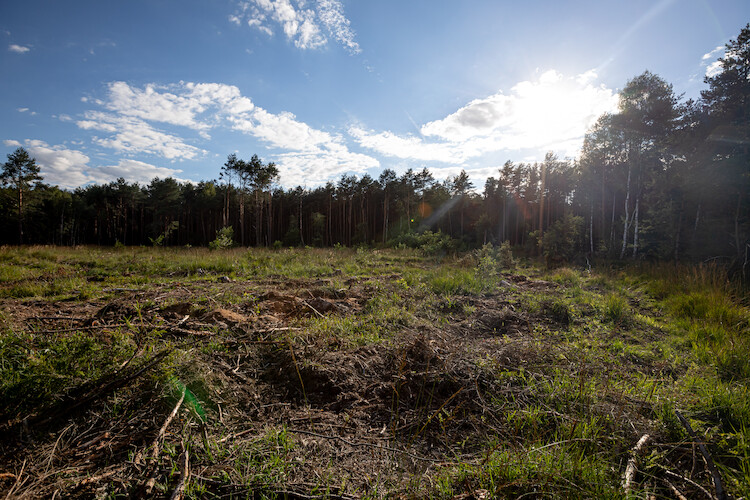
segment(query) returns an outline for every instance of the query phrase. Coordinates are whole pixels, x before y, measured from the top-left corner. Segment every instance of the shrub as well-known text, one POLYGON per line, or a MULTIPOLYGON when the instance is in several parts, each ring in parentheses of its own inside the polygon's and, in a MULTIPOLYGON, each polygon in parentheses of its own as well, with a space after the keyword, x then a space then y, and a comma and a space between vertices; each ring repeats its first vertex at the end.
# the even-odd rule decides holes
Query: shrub
POLYGON ((233 227, 228 226, 219 230, 216 235, 216 239, 209 243, 209 248, 212 250, 218 250, 230 248, 234 246, 233 233, 233 227))
POLYGON ((574 254, 581 235, 581 230, 583 223, 583 217, 566 214, 564 218, 555 222, 543 235, 541 243, 542 253, 548 265, 570 261, 574 254))

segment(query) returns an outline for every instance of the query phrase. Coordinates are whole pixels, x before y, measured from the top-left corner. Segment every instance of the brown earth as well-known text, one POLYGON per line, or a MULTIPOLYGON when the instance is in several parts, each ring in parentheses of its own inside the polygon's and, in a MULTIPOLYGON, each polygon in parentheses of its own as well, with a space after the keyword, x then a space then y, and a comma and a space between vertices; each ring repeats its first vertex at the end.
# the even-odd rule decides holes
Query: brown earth
MULTIPOLYGON (((441 307, 442 322, 419 321, 400 330, 390 341, 352 346, 335 337, 313 338, 305 336, 305 319, 333 315, 344 317, 360 315, 378 287, 393 287, 399 275, 348 281, 343 289, 331 280, 270 279, 255 281, 175 283, 139 291, 115 290, 109 298, 85 302, 3 301, 0 306, 16 330, 34 332, 34 336, 64 336, 87 331, 103 342, 116 332, 128 332, 135 338, 159 332, 163 351, 143 352, 103 380, 85 383, 60 396, 57 403, 26 416, 6 412, 0 431, 0 490, 11 496, 89 498, 121 495, 140 496, 149 492, 149 476, 158 482, 150 494, 165 498, 172 494, 181 476, 169 467, 189 455, 192 481, 219 497, 242 496, 253 490, 295 498, 315 497, 316 485, 330 485, 326 497, 351 498, 365 494, 397 496, 413 489, 414 478, 428 478, 461 461, 478 462, 490 439, 509 447, 524 447, 497 408, 498 397, 517 407, 536 404, 528 386, 494 378, 493 370, 526 368, 531 377, 545 378, 543 366, 575 366, 576 354, 551 333, 542 340, 534 330, 535 323, 555 321, 541 312, 536 317, 518 309, 502 290, 486 296, 465 296, 441 307), (153 445, 181 393, 163 385, 164 377, 153 376, 167 359, 179 366, 176 387, 187 387, 189 395, 166 430, 160 454, 152 461, 153 445), (270 482, 272 457, 283 459, 283 482, 270 482), (225 302, 224 296, 244 297, 240 302, 225 302), (280 431, 293 446, 285 446, 280 431)), ((649 406, 637 401, 633 412, 616 416, 647 428, 649 406)), ((558 284, 507 276, 516 287, 554 292, 558 284)), ((468 485, 465 498, 482 496, 468 485)))

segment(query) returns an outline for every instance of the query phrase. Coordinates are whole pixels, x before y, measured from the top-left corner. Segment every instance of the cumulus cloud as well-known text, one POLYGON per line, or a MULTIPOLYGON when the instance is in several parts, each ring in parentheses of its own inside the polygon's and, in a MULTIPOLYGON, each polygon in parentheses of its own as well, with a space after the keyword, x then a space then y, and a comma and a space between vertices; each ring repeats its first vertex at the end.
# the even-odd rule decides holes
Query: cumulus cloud
POLYGON ((169 159, 194 159, 203 151, 188 144, 180 137, 162 132, 153 127, 145 121, 127 116, 115 115, 99 112, 88 112, 85 114, 86 120, 77 121, 79 128, 86 130, 98 130, 114 134, 108 137, 101 138, 95 136, 92 141, 103 147, 110 148, 122 153, 143 153, 160 156, 169 159))
POLYGON ((725 55, 725 46, 717 46, 716 48, 702 56, 701 61, 701 66, 705 68, 705 76, 711 78, 721 73, 722 69, 721 62, 717 59, 725 55))
MULTIPOLYGON (((44 182, 66 189, 70 189, 90 183, 109 183, 121 177, 130 182, 147 183, 155 177, 171 177, 182 180, 176 177, 182 170, 155 166, 147 163, 128 159, 119 161, 117 165, 90 166, 90 157, 82 152, 59 145, 50 145, 43 141, 28 139, 23 142, 30 155, 35 158, 44 182)), ((17 141, 4 141, 6 145, 21 147, 21 143, 17 141)))
POLYGON ((348 131, 362 146, 392 156, 408 159, 450 162, 462 162, 494 151, 509 150, 538 149, 542 150, 555 149, 568 156, 577 154, 586 131, 601 114, 616 110, 618 96, 609 88, 595 85, 596 73, 588 72, 571 78, 554 71, 547 71, 534 81, 524 81, 517 84, 507 93, 500 91, 485 98, 475 99, 446 117, 426 123, 420 129, 421 137, 396 135, 390 132, 369 132, 355 127, 348 131))
POLYGON ((302 179, 310 184, 325 182, 330 176, 347 170, 360 171, 379 166, 378 161, 370 156, 349 151, 341 136, 317 129, 301 121, 292 113, 285 111, 274 113, 257 106, 234 86, 224 84, 183 82, 166 86, 147 85, 143 88, 133 87, 121 81, 108 85, 107 99, 94 101, 102 110, 88 110, 77 124, 80 129, 103 132, 102 137, 95 136, 91 139, 95 144, 128 154, 145 153, 169 159, 195 159, 206 152, 178 136, 156 128, 156 124, 195 131, 204 140, 210 138, 209 132, 218 128, 230 129, 252 136, 277 154, 271 159, 277 162, 282 173, 287 173, 289 182, 298 182, 302 179))
POLYGON ((10 46, 9 44, 8 50, 15 53, 22 54, 29 52, 31 50, 30 47, 23 46, 15 44, 11 44, 10 46))
POLYGON ((280 28, 288 40, 292 41, 299 49, 317 49, 327 44, 329 35, 353 55, 361 52, 349 20, 344 16, 342 3, 338 0, 319 0, 309 9, 303 0, 250 0, 239 4, 239 10, 234 14, 229 16, 229 21, 239 27, 243 21, 250 27, 256 29, 270 36, 274 33, 274 27, 280 28))

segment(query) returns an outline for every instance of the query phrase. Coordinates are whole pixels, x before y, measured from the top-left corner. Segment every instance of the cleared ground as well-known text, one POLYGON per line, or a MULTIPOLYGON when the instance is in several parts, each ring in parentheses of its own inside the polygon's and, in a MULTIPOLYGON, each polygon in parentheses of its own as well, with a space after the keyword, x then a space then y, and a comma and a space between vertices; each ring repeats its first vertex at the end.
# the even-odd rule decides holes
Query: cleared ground
POLYGON ((619 498, 627 495, 699 498, 749 494, 750 406, 747 391, 748 310, 708 273, 695 273, 680 286, 673 277, 565 269, 549 271, 510 263, 494 249, 456 257, 427 257, 411 251, 329 250, 205 250, 8 248, 0 250, 2 333, 0 340, 0 493, 7 496, 103 498, 137 496, 215 498, 443 498, 542 497, 619 498))

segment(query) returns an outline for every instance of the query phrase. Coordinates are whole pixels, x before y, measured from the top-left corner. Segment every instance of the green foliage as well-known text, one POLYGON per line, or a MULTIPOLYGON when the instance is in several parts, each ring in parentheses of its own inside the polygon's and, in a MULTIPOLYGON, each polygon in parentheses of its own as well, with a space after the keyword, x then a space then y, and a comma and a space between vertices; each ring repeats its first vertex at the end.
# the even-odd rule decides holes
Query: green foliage
POLYGON ((209 243, 209 248, 212 250, 222 250, 226 249, 231 248, 235 245, 234 239, 234 232, 233 227, 227 226, 217 231, 216 235, 216 239, 209 243))
POLYGON ((631 309, 626 299, 620 295, 615 293, 610 293, 605 298, 603 312, 605 320, 617 324, 622 324, 628 321, 631 316, 631 309))
POLYGON ((179 228, 179 221, 172 221, 165 229, 160 235, 155 238, 148 237, 154 247, 159 247, 164 245, 165 241, 169 238, 171 234, 179 228))
POLYGON ((501 269, 510 270, 515 269, 516 263, 514 258, 512 252, 510 241, 506 240, 498 248, 496 252, 496 259, 497 259, 501 269))
POLYGON ((552 265, 571 261, 579 245, 582 232, 583 218, 568 213, 560 220, 555 221, 553 225, 544 232, 541 243, 542 253, 548 265, 552 265))

